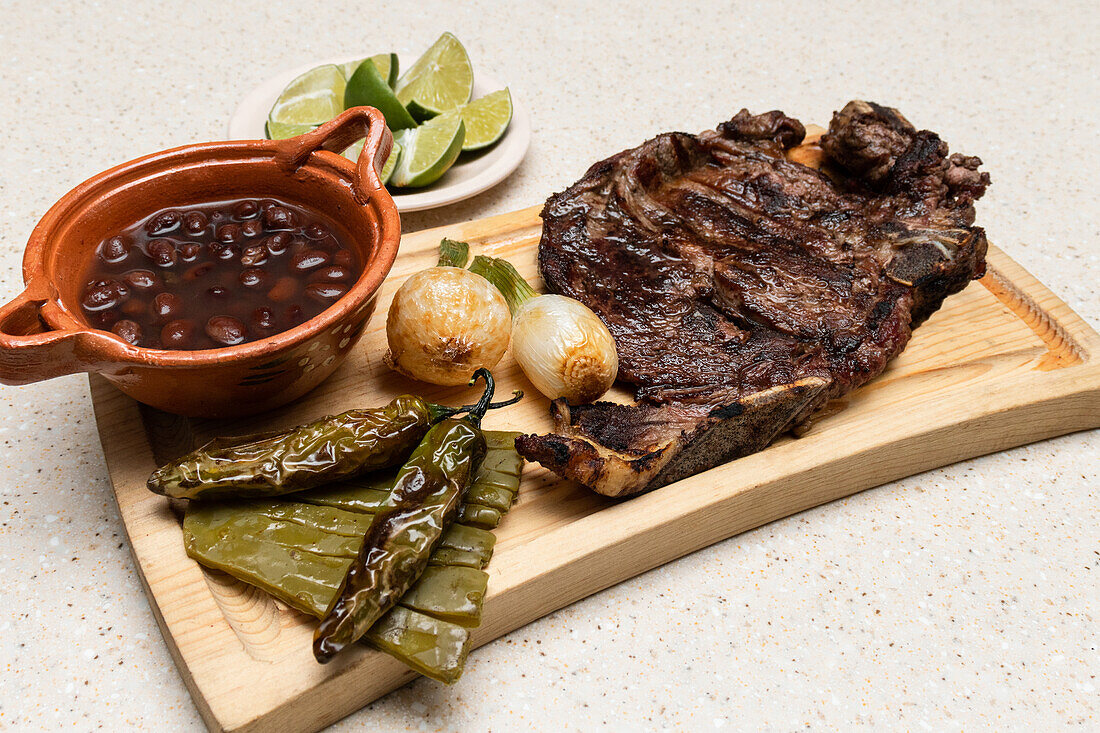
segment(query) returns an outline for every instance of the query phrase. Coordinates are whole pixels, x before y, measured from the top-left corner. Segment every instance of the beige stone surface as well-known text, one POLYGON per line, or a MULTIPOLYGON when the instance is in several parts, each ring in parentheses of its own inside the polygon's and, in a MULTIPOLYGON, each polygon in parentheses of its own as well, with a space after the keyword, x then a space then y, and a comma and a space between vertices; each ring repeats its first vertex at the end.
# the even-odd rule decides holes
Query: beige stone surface
MULTIPOLYGON (((1090 2, 759 3, 650 0, 646 3, 532 2, 301 3, 212 1, 63 3, 5 0, 0 10, 0 298, 18 293, 24 238, 53 201, 80 181, 113 164, 166 147, 219 137, 240 96, 274 71, 334 55, 396 51, 408 63, 444 29, 457 33, 479 67, 506 81, 531 111, 534 135, 528 158, 506 182, 472 201, 403 218, 408 231, 536 204, 579 177, 590 163, 661 131, 709 128, 742 108, 780 110, 820 123, 854 96, 900 107, 916 125, 938 130, 956 151, 980 155, 994 180, 977 216, 994 240, 1095 326, 1100 322, 1100 213, 1095 194, 1099 12, 1090 2)), ((1097 728, 1100 625, 1100 433, 1060 438, 915 476, 738 536, 559 611, 474 653, 462 682, 450 689, 422 679, 336 725, 337 729, 516 730, 888 728, 920 730, 1097 728)), ((77 376, 26 387, 0 387, 0 729, 188 729, 202 725, 145 602, 110 493, 85 379, 77 376)))

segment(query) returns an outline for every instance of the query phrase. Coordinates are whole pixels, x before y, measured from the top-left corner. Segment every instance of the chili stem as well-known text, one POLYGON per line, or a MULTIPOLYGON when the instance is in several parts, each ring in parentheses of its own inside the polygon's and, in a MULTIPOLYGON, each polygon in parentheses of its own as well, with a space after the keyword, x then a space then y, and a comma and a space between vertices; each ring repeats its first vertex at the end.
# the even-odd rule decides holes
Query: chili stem
POLYGON ((479 368, 474 374, 469 383, 472 387, 480 378, 486 382, 485 390, 480 400, 468 414, 467 419, 476 426, 480 426, 481 421, 489 407, 495 390, 495 381, 490 371, 484 368, 479 368))
MULTIPOLYGON (((469 413, 476 409, 478 405, 463 405, 459 407, 452 407, 431 403, 427 403, 431 419, 430 424, 433 425, 449 417, 463 413, 469 413)), ((523 390, 514 390, 512 399, 500 402, 493 402, 487 405, 486 410, 498 409, 504 407, 514 404, 521 400, 524 395, 523 390)))

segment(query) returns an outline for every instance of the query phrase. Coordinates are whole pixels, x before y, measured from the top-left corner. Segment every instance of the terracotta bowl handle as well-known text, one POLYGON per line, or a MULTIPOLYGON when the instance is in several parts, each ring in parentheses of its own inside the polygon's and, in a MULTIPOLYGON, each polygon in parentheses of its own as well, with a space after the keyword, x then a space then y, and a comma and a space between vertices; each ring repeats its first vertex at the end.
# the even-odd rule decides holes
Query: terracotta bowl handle
POLYGON ((33 298, 25 291, 12 301, 0 307, 0 382, 13 385, 25 384, 86 370, 86 361, 78 355, 79 337, 86 332, 77 330, 51 330, 39 316, 40 309, 51 301, 33 298))
POLYGON ((358 106, 347 110, 316 129, 298 136, 277 142, 276 162, 289 170, 295 170, 305 163, 314 151, 321 149, 339 154, 357 140, 366 136, 366 141, 357 160, 357 175, 352 188, 360 204, 365 204, 372 194, 383 187, 379 175, 392 150, 393 138, 382 113, 374 107, 358 106))

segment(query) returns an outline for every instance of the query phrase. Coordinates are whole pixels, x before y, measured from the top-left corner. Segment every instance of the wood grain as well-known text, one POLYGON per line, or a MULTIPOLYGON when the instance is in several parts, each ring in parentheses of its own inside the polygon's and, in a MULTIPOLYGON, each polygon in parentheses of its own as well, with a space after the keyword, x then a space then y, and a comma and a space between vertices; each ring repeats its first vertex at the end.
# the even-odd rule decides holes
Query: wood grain
MULTIPOLYGON (((920 329, 907 349, 877 380, 831 405, 829 413, 799 439, 786 438, 762 452, 627 501, 612 501, 556 477, 535 464, 527 467, 518 503, 500 526, 482 624, 473 637, 477 646, 608 586, 737 533, 890 480, 974 456, 1100 424, 1100 338, 1060 300, 999 250, 990 248, 988 276, 954 297, 920 329)), ((327 666, 316 665, 310 651, 312 620, 221 574, 207 574, 185 555, 178 520, 166 501, 143 488, 159 457, 177 452, 189 441, 287 426, 350 407, 375 405, 410 389, 442 402, 469 401, 470 391, 411 384, 383 367, 384 316, 394 291, 408 274, 433 264, 440 237, 470 240, 474 252, 506 257, 537 285, 535 254, 540 228, 536 207, 501 216, 408 235, 362 343, 330 380, 297 404, 259 418, 219 422, 174 420, 146 413, 100 378, 91 378, 97 420, 118 503, 146 591, 170 649, 210 729, 232 731, 306 731, 321 728, 413 678, 413 674, 388 656, 365 648, 327 666)), ((547 406, 508 355, 496 371, 501 394, 519 387, 529 396, 519 404, 493 414, 486 427, 535 431, 550 428, 547 406)))

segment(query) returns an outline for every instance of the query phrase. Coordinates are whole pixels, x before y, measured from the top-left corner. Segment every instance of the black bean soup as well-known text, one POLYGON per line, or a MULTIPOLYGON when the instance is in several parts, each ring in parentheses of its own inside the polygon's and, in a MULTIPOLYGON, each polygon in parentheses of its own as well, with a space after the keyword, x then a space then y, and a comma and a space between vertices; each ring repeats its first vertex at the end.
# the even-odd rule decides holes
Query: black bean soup
POLYGON ((292 328, 321 313, 343 295, 358 278, 362 267, 354 250, 337 235, 337 229, 328 218, 284 201, 244 199, 162 210, 101 243, 86 272, 81 310, 93 327, 110 330, 133 345, 157 349, 192 350, 226 347, 260 339, 292 328))

